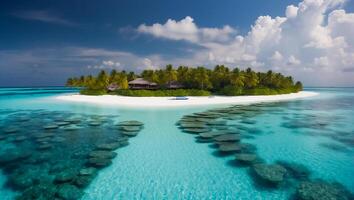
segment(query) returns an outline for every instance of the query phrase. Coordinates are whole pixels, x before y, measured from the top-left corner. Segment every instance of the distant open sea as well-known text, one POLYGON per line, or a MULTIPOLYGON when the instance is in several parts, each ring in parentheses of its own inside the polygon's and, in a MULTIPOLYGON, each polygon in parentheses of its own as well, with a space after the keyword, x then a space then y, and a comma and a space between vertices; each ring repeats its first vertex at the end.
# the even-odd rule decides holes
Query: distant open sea
POLYGON ((318 96, 297 100, 243 106, 232 108, 243 110, 238 115, 219 117, 227 123, 222 128, 241 128, 242 142, 253 147, 253 151, 265 164, 286 163, 291 166, 302 166, 308 174, 303 180, 290 175, 285 175, 283 183, 275 187, 269 187, 258 182, 250 166, 239 166, 234 163, 235 155, 220 155, 216 146, 210 143, 201 143, 196 141, 196 135, 186 133, 175 124, 185 115, 228 107, 223 105, 180 108, 162 108, 136 109, 56 100, 56 96, 79 92, 78 90, 62 87, 44 87, 40 88, 0 88, 0 157, 10 154, 17 157, 12 160, 0 158, 0 200, 14 199, 18 196, 28 195, 35 190, 27 189, 39 185, 49 185, 54 196, 58 196, 58 189, 64 185, 77 186, 77 174, 58 178, 60 173, 74 168, 78 171, 86 166, 87 159, 86 153, 92 150, 97 141, 103 141, 107 138, 119 140, 124 136, 119 135, 113 138, 115 123, 128 120, 136 120, 144 124, 137 136, 129 138, 129 145, 115 150, 117 154, 108 167, 100 168, 96 176, 88 181, 88 186, 74 190, 66 186, 64 193, 83 191, 82 199, 88 200, 109 199, 289 199, 293 197, 301 181, 314 181, 319 179, 327 183, 336 182, 350 192, 354 194, 354 88, 308 88, 304 90, 318 92, 318 96), (68 128, 61 127, 48 131, 54 123, 67 122, 76 123, 68 128))

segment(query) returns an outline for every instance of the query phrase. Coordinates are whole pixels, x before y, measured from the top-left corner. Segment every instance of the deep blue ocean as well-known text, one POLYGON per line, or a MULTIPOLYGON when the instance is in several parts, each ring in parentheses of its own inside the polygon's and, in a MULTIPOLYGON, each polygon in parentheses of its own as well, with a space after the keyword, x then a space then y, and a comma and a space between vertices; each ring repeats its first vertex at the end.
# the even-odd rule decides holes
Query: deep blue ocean
POLYGON ((41 88, 0 88, 0 200, 31 197, 44 199, 54 197, 65 199, 77 195, 77 198, 94 200, 103 199, 292 199, 303 182, 312 183, 323 183, 329 192, 336 188, 340 196, 350 195, 354 190, 354 88, 308 88, 304 90, 319 92, 317 96, 303 99, 250 105, 235 106, 225 105, 181 108, 139 109, 62 101, 55 99, 56 96, 79 92, 78 90, 62 87, 45 87, 41 88), (214 120, 223 122, 212 128, 223 130, 238 130, 242 138, 241 142, 248 145, 251 153, 257 156, 262 163, 281 165, 287 169, 282 181, 274 185, 259 179, 251 165, 240 165, 235 162, 235 154, 220 154, 216 145, 207 141, 200 142, 196 134, 185 133, 176 123, 191 116, 196 113, 219 116, 214 120), (89 178, 83 175, 82 169, 88 169, 88 162, 92 164, 91 154, 99 144, 124 140, 126 146, 113 150, 118 154, 109 159, 111 163, 97 168, 97 172, 89 178), (136 136, 127 138, 117 127, 117 123, 129 120, 135 120, 144 124, 136 136))

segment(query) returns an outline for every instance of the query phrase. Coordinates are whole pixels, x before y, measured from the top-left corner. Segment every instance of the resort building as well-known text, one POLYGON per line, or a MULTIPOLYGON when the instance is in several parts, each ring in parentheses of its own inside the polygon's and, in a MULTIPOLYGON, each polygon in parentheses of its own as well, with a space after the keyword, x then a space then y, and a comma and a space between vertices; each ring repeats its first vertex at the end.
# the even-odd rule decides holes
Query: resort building
POLYGON ((112 83, 108 85, 107 90, 110 91, 114 91, 118 89, 119 89, 119 88, 118 84, 114 83, 112 83))
POLYGON ((142 78, 138 78, 129 82, 128 83, 130 89, 157 89, 158 87, 157 83, 151 82, 146 80, 142 78))
POLYGON ((185 87, 180 83, 176 81, 172 81, 170 82, 166 85, 167 90, 168 89, 181 89, 185 87))

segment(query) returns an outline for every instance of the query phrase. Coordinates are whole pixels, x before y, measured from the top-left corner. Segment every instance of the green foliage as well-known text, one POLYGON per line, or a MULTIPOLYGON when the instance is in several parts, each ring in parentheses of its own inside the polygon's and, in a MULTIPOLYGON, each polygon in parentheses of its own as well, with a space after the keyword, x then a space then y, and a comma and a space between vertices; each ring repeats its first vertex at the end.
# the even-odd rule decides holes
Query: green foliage
POLYGON ((203 67, 197 67, 197 68, 194 73, 195 84, 196 84, 198 88, 203 90, 206 89, 210 89, 212 87, 211 83, 209 79, 208 71, 203 67))
POLYGON ((149 97, 156 97, 175 96, 210 96, 211 94, 209 91, 193 89, 178 89, 176 90, 118 90, 111 93, 109 94, 116 94, 126 96, 149 97))
POLYGON ((161 70, 158 70, 155 72, 157 77, 156 82, 160 87, 164 87, 166 84, 168 80, 167 73, 166 75, 165 71, 160 69, 161 70))
POLYGON ((229 68, 228 68, 223 65, 217 65, 211 73, 212 74, 211 79, 212 85, 214 89, 215 90, 217 91, 223 88, 228 85, 230 85, 230 72, 229 68))
POLYGON ((290 92, 286 92, 284 91, 283 93, 278 90, 273 89, 269 88, 255 88, 251 89, 248 89, 244 90, 242 95, 272 95, 281 94, 292 93, 290 92))
POLYGON ((244 88, 244 89, 232 86, 227 86, 220 91, 219 94, 229 96, 251 95, 270 95, 285 94, 294 93, 299 91, 294 85, 294 87, 278 89, 267 88, 265 87, 256 88, 248 89, 244 88))
MULTIPOLYGON (((128 77, 126 73, 124 72, 116 72, 116 70, 112 70, 109 78, 109 84, 114 83, 118 85, 119 87, 119 88, 123 89, 127 89, 128 87, 128 77)), ((107 84, 106 88, 108 86, 107 84)))
POLYGON ((142 78, 151 82, 157 82, 155 83, 159 82, 159 78, 156 72, 157 71, 151 70, 144 70, 141 75, 142 78))
POLYGON ((227 86, 220 90, 218 94, 229 96, 236 96, 243 95, 243 89, 239 87, 235 87, 235 86, 230 85, 228 86, 227 86))
POLYGON ((127 77, 123 77, 119 85, 120 87, 120 89, 128 89, 129 87, 127 77))
POLYGON ((251 68, 247 68, 246 72, 245 73, 245 77, 244 84, 246 89, 251 89, 257 87, 257 86, 259 83, 259 78, 256 73, 257 72, 252 71, 251 68))
MULTIPOLYGON (((129 74, 127 76, 128 81, 131 81, 137 78, 137 75, 133 72, 129 72, 129 74)), ((124 73, 125 73, 125 72, 124 71, 124 73)))
POLYGON ((275 73, 271 70, 267 72, 256 72, 249 68, 242 70, 235 68, 231 70, 227 67, 223 65, 218 65, 212 70, 202 67, 194 67, 181 66, 176 69, 171 65, 167 65, 165 69, 153 70, 144 70, 140 75, 133 72, 128 73, 124 71, 119 72, 113 69, 109 75, 103 70, 95 77, 90 75, 70 78, 67 81, 66 85, 76 87, 85 87, 84 93, 97 94, 104 93, 101 91, 106 91, 108 86, 113 83, 119 87, 121 95, 136 96, 185 96, 190 95, 186 90, 190 91, 205 91, 212 92, 217 94, 233 96, 238 95, 262 95, 281 94, 301 91, 303 87, 301 82, 294 83, 292 76, 285 76, 279 73, 275 73), (141 77, 148 81, 157 83, 159 90, 151 91, 130 91, 125 89, 129 88, 128 82, 138 77, 141 77), (168 86, 176 80, 185 90, 163 90, 168 86))
POLYGON ((106 90, 102 90, 96 89, 97 90, 93 89, 82 89, 80 92, 80 94, 85 95, 103 95, 107 94, 107 91, 106 90))
POLYGON ((97 88, 102 88, 102 89, 107 87, 109 84, 109 77, 104 70, 101 70, 97 77, 96 84, 97 88))
POLYGON ((245 84, 245 76, 243 72, 242 72, 237 68, 235 68, 230 75, 230 82, 231 86, 238 88, 243 88, 245 84))
POLYGON ((297 81, 295 85, 296 86, 294 86, 296 91, 299 91, 303 90, 303 86, 301 82, 297 81))
POLYGON ((165 71, 167 82, 169 85, 172 81, 176 81, 177 79, 177 71, 174 69, 173 69, 172 65, 167 65, 165 69, 165 71))

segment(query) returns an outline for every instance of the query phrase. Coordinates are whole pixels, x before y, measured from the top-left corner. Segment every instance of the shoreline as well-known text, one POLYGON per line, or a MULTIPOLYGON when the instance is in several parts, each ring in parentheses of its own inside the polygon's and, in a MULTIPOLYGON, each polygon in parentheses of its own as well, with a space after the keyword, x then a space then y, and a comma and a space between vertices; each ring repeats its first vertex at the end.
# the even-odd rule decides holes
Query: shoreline
POLYGON ((66 95, 56 96, 55 99, 65 101, 88 103, 98 104, 103 105, 112 105, 126 107, 142 108, 151 107, 172 107, 195 106, 218 105, 228 105, 245 104, 266 102, 283 101, 311 97, 319 94, 315 92, 304 91, 300 91, 302 92, 295 93, 276 95, 266 95, 244 96, 224 96, 202 97, 188 97, 188 100, 173 100, 174 97, 135 97, 125 96, 111 95, 93 96, 76 94, 70 95, 66 95))

